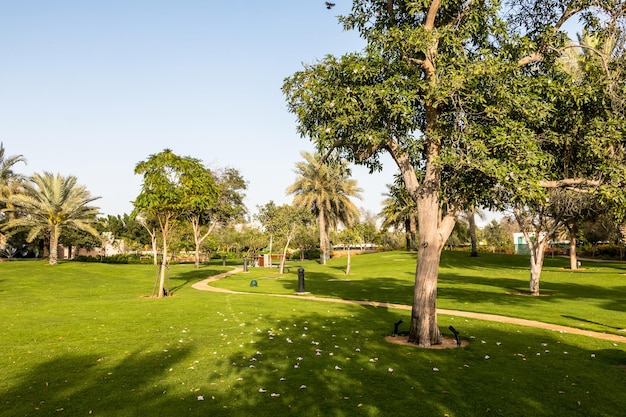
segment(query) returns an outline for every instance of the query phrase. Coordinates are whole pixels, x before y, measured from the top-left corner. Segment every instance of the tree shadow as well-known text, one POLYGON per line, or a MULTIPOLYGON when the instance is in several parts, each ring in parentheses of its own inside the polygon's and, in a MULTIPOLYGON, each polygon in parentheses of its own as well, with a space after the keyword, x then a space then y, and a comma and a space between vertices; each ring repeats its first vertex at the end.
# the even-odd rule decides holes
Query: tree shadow
POLYGON ((176 415, 165 412, 170 408, 167 397, 163 395, 175 383, 167 378, 168 370, 185 359, 190 353, 185 347, 167 352, 147 352, 137 351, 130 353, 117 364, 109 365, 106 357, 100 357, 94 354, 60 354, 47 361, 41 362, 34 368, 24 372, 20 378, 21 382, 0 392, 0 402, 6 415, 55 415, 61 413, 68 415, 106 415, 142 417, 148 415, 176 415))
POLYGON ((170 279, 170 294, 174 294, 178 292, 182 289, 188 286, 207 278, 208 277, 220 274, 224 272, 224 267, 208 265, 201 265, 200 268, 184 271, 173 268, 170 271, 171 274, 170 279))
POLYGON ((489 410, 502 415, 565 415, 590 412, 608 413, 621 411, 622 401, 606 391, 602 376, 608 369, 609 377, 617 377, 622 370, 610 369, 611 363, 624 360, 624 352, 618 349, 609 349, 603 354, 611 357, 609 364, 577 376, 575 387, 563 375, 574 374, 580 363, 589 362, 591 353, 577 346, 563 342, 559 334, 530 329, 517 333, 512 331, 515 327, 471 320, 457 321, 453 317, 441 316, 440 323, 454 323, 465 338, 472 337, 475 341, 466 348, 445 350, 423 349, 411 346, 392 345, 384 340, 399 317, 410 321, 409 312, 364 306, 344 306, 336 316, 330 310, 325 314, 317 313, 308 308, 292 310, 294 303, 286 303, 289 314, 264 314, 270 325, 255 332, 252 344, 223 359, 221 366, 230 367, 230 379, 237 381, 232 387, 239 405, 237 415, 265 414, 269 415, 340 416, 392 415, 405 416, 459 415, 480 415, 489 410), (582 397, 585 404, 574 405, 575 410, 563 410, 563 403, 574 404, 582 397), (563 391, 559 400, 553 400, 551 392, 563 391), (554 360, 548 353, 549 348, 555 351, 554 360), (550 377, 540 378, 549 369, 550 377))

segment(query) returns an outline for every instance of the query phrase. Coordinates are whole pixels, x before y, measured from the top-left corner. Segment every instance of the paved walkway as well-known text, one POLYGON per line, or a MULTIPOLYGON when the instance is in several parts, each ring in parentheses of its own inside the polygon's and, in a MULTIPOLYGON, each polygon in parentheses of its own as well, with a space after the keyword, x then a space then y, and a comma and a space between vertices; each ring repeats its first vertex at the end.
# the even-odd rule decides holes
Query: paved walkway
MULTIPOLYGON (((565 326, 518 318, 497 315, 456 310, 442 309, 437 309, 438 313, 448 315, 498 322, 545 329, 565 333, 581 335, 615 342, 626 343, 626 336, 605 333, 586 330, 565 326)), ((352 304, 407 310, 411 310, 411 306, 399 304, 370 301, 349 300, 311 296, 307 295, 273 294, 266 293, 240 292, 230 290, 211 286, 210 283, 221 279, 230 275, 242 272, 242 268, 236 268, 231 271, 216 275, 203 280, 192 285, 192 288, 202 291, 208 291, 232 294, 264 295, 265 296, 303 299, 335 303, 352 304)))

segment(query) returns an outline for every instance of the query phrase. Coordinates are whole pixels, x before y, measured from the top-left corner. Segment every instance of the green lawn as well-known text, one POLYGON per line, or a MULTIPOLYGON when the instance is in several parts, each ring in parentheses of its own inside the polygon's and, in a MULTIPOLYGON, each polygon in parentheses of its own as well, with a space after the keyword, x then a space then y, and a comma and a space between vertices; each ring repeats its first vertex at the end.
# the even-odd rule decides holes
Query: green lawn
MULTIPOLYGON (((584 261, 581 270, 569 271, 569 258, 546 258, 540 287, 545 296, 533 297, 518 295, 528 290, 529 276, 529 259, 525 256, 483 254, 478 258, 470 258, 466 252, 443 252, 438 287, 438 307, 443 308, 496 314, 542 321, 591 330, 626 335, 621 329, 626 329, 626 263, 601 263, 584 261)), ((305 268, 305 289, 317 296, 406 304, 411 305, 415 270, 416 254, 400 252, 389 252, 362 256, 352 258, 351 275, 344 275, 346 258, 333 259, 328 266, 322 266, 314 262, 290 262, 290 272, 280 276, 275 269, 251 268, 248 273, 230 277, 212 285, 233 290, 269 293, 292 293, 297 290, 297 267, 305 268), (249 284, 253 278, 260 284, 257 288, 251 288, 249 284)))
MULTIPOLYGON (((0 263, 0 321, 3 325, 0 388, 0 416, 282 416, 465 416, 488 415, 519 416, 620 416, 626 404, 626 346, 586 337, 449 316, 439 316, 443 332, 452 323, 471 343, 464 349, 426 350, 386 343, 384 339, 399 318, 408 320, 406 311, 254 295, 233 295, 196 291, 190 286, 203 278, 229 269, 217 264, 195 269, 187 264, 170 267, 172 297, 160 300, 143 297, 151 292, 156 272, 153 266, 64 263, 51 267, 40 261, 0 263)), ((549 259, 542 288, 553 296, 536 298, 506 295, 506 291, 524 290, 528 273, 524 258, 483 256, 476 261, 465 254, 445 253, 442 261, 439 306, 541 318, 551 317, 560 323, 599 327, 605 331, 622 326, 625 287, 622 265, 585 265, 590 269, 574 273, 561 269, 567 261, 549 259)), ((342 258, 325 267, 305 262, 307 290, 315 295, 408 303, 411 298, 411 281, 415 266, 413 255, 397 252, 353 257, 353 275, 342 275, 342 258)), ((253 268, 248 272, 227 278, 218 284, 248 291, 293 293, 297 288, 295 268, 281 278, 266 269, 253 268), (257 279, 260 287, 250 288, 250 279, 257 279)))

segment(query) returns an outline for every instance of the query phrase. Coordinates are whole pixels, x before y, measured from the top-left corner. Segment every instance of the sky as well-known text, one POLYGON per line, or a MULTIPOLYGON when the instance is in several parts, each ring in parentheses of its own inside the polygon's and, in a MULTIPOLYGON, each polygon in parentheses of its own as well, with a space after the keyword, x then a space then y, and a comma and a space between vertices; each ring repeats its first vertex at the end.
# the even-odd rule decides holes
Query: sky
MULTIPOLYGON (((291 203, 284 190, 296 180, 295 163, 302 160, 301 151, 313 151, 313 145, 297 133, 295 116, 288 112, 281 87, 285 78, 329 54, 338 55, 363 49, 364 42, 356 32, 345 32, 336 17, 350 12, 351 0, 334 0, 336 6, 329 11, 322 0, 244 0, 236 2, 197 0, 117 0, 98 1, 70 0, 0 0, 0 139, 8 155, 24 155, 28 164, 16 166, 16 171, 26 175, 46 172, 74 175, 95 197, 103 215, 130 213, 141 188, 142 177, 133 173, 136 164, 167 148, 177 154, 201 159, 210 169, 235 167, 249 183, 245 201, 251 215, 271 200, 278 204, 291 203)), ((392 183, 396 168, 391 158, 383 158, 384 171, 371 174, 364 167, 353 167, 353 176, 363 190, 363 199, 354 201, 357 207, 378 214, 387 184, 392 183)))
MULTIPOLYGON (((130 213, 141 188, 142 176, 134 174, 135 164, 167 148, 179 155, 200 159, 211 169, 235 167, 248 182, 245 202, 251 214, 271 200, 279 204, 290 203, 292 199, 284 190, 296 180, 295 163, 302 160, 301 151, 313 151, 313 145, 297 133, 295 116, 288 112, 281 87, 285 78, 329 54, 339 55, 363 49, 364 43, 355 32, 345 32, 336 17, 348 13, 352 1, 338 0, 330 11, 321 0, 291 0, 220 2, 201 0, 118 0, 96 1, 72 0, 0 0, 0 139, 8 155, 23 155, 28 163, 14 168, 24 175, 47 172, 74 175, 95 197, 103 215, 130 213)), ((363 200, 354 200, 356 206, 378 214, 384 193, 396 170, 390 157, 383 172, 371 174, 363 167, 353 167, 353 176, 363 190, 363 200)))

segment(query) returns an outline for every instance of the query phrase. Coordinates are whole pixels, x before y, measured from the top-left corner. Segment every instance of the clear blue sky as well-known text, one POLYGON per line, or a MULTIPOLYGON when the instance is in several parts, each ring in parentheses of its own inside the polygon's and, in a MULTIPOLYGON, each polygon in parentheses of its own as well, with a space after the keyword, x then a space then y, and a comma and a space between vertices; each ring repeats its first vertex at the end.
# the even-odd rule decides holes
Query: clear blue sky
MULTIPOLYGON (((322 0, 220 1, 192 0, 116 0, 96 1, 74 0, 0 0, 0 139, 9 155, 23 154, 29 164, 17 166, 17 171, 27 175, 46 171, 76 176, 93 194, 102 198, 97 202, 103 214, 130 213, 133 200, 140 191, 141 177, 133 174, 136 163, 168 147, 178 154, 198 158, 211 168, 236 167, 249 182, 246 203, 251 212, 271 199, 280 204, 292 201, 283 191, 295 180, 294 168, 302 150, 313 150, 311 143, 297 134, 294 116, 288 112, 280 89, 284 78, 330 53, 336 55, 362 49, 363 43, 354 32, 344 32, 335 16, 348 13, 352 1, 336 0, 336 7, 328 11, 322 0)), ((378 213, 386 183, 390 183, 395 169, 390 159, 384 172, 370 175, 364 168, 355 168, 354 176, 364 190, 364 199, 355 205, 378 213)))

